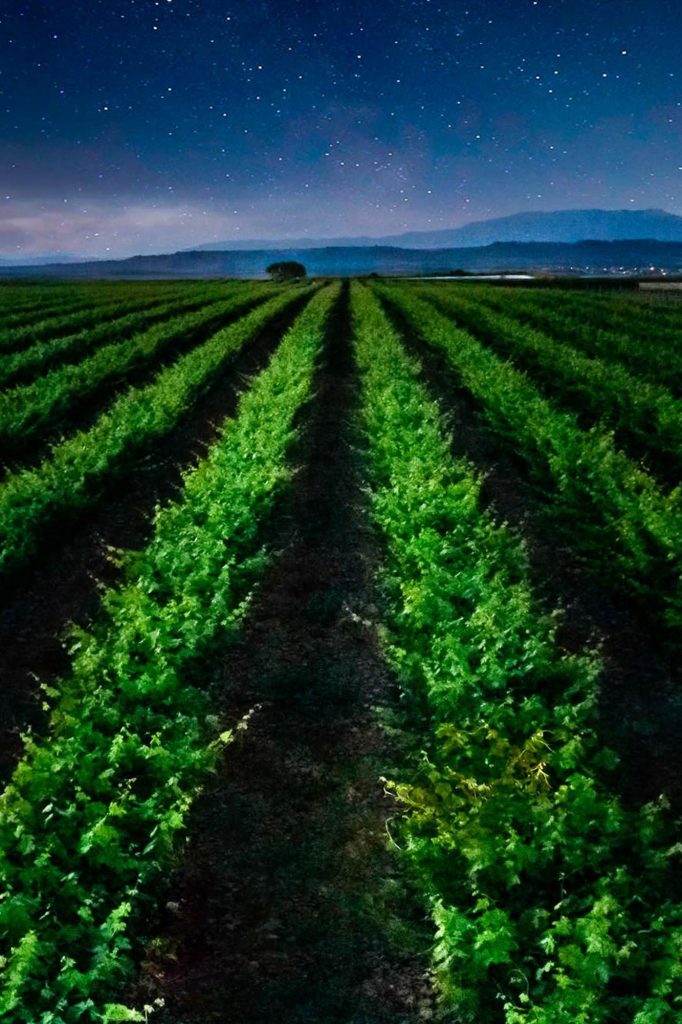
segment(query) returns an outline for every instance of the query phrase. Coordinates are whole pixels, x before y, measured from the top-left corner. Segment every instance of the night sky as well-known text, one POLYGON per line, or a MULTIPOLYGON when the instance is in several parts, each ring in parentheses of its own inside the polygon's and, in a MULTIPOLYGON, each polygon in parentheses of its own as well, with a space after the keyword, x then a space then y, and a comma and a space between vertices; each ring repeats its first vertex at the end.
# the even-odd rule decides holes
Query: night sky
POLYGON ((450 0, 374 0, 370 3, 290 0, 43 0, 39 2, 0 1, 0 256, 54 252, 115 256, 171 250, 222 239, 395 233, 407 229, 446 227, 523 210, 597 206, 612 208, 660 207, 682 215, 682 13, 680 0, 450 0))

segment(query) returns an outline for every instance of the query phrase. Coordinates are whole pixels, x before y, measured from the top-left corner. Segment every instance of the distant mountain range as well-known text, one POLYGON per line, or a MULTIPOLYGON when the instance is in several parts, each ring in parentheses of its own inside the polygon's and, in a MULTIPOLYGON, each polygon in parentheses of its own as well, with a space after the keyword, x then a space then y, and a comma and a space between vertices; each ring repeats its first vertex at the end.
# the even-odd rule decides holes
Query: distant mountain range
POLYGON ((548 212, 531 212, 471 223, 458 228, 411 232, 381 237, 306 238, 273 240, 235 240, 207 243, 179 253, 155 256, 137 256, 124 260, 86 260, 61 252, 26 258, 20 266, 16 257, 0 257, 0 274, 29 273, 34 268, 47 274, 74 277, 160 275, 162 265, 174 276, 205 276, 212 273, 228 276, 262 276, 268 262, 283 258, 300 259, 314 273, 334 274, 424 272, 439 269, 489 270, 494 268, 543 269, 564 273, 574 266, 586 268, 582 272, 595 273, 607 255, 598 250, 571 252, 536 248, 542 244, 567 245, 589 242, 615 242, 627 247, 613 260, 632 270, 661 265, 656 243, 682 243, 682 217, 659 210, 622 210, 583 209, 548 212), (650 258, 641 249, 627 248, 637 242, 652 243, 650 258), (521 243, 533 248, 507 248, 521 243), (212 253, 221 255, 214 262, 208 258, 212 253))
POLYGON ((225 277, 252 278, 266 276, 266 267, 275 260, 290 259, 303 263, 311 276, 353 276, 371 273, 405 275, 445 274, 460 270, 475 273, 526 271, 536 273, 579 275, 655 275, 661 271, 682 275, 682 242, 632 240, 628 241, 593 241, 574 243, 496 243, 488 246, 435 249, 404 248, 383 246, 340 246, 306 249, 231 251, 192 251, 153 256, 136 256, 128 259, 18 267, 0 267, 0 278, 23 276, 30 277, 82 279, 87 278, 203 278, 225 277))
POLYGON ((13 257, 0 257, 0 267, 13 267, 18 265, 35 266, 41 266, 54 263, 77 262, 84 262, 84 257, 62 252, 55 252, 47 254, 21 257, 17 256, 13 257))
POLYGON ((548 212, 529 212, 471 223, 457 228, 410 232, 374 238, 367 236, 331 238, 301 238, 277 240, 233 240, 209 243, 194 247, 198 251, 234 251, 325 248, 332 247, 385 246, 422 249, 435 249, 487 246, 497 242, 577 242, 587 240, 605 241, 647 239, 682 242, 682 217, 658 209, 626 210, 579 209, 548 212))

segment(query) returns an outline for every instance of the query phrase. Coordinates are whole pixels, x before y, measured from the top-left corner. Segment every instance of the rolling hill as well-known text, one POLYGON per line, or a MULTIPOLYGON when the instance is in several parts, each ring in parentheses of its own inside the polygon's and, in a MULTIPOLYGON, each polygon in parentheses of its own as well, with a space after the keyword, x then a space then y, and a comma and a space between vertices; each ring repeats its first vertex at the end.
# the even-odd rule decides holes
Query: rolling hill
POLYGON ((457 269, 472 273, 524 271, 528 272, 571 275, 654 275, 659 272, 682 273, 682 242, 635 241, 563 243, 496 243, 488 246, 435 249, 402 248, 383 246, 332 247, 307 249, 237 251, 193 251, 154 256, 142 255, 126 259, 19 267, 0 267, 0 278, 17 277, 81 279, 94 278, 212 278, 227 277, 246 278, 265 277, 267 265, 277 259, 297 260, 305 265, 309 274, 315 276, 352 276, 373 273, 391 275, 416 275, 451 273, 457 269))
POLYGON ((471 223, 457 228, 410 232, 380 237, 300 238, 277 240, 235 240, 207 243, 193 248, 199 251, 238 251, 380 246, 421 249, 486 246, 498 242, 557 242, 569 243, 590 240, 606 241, 651 239, 661 241, 682 242, 682 217, 658 209, 628 210, 579 209, 548 212, 529 212, 471 223))

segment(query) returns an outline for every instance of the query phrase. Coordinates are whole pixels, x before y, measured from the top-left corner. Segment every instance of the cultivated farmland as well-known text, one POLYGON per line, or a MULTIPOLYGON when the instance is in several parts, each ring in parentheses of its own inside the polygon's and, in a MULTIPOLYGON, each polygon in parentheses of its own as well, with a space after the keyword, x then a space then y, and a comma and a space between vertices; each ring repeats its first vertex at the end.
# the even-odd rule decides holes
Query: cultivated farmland
POLYGON ((673 1024, 682 1018, 682 694, 680 672, 682 509, 682 308, 674 297, 651 302, 630 292, 388 280, 283 284, 229 281, 71 285, 12 284, 0 289, 0 868, 0 1019, 15 1024, 151 1021, 155 1024, 418 1024, 673 1024))

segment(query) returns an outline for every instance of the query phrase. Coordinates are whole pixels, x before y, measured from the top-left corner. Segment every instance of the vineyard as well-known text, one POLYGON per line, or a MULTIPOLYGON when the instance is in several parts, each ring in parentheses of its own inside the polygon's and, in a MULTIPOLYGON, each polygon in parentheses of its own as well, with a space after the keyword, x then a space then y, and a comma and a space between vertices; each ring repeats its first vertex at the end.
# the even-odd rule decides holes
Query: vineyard
POLYGON ((11 1024, 212 1024, 675 1024, 682 1019, 682 693, 679 664, 682 617, 682 304, 633 292, 386 279, 345 282, 7 283, 0 290, 0 1019, 11 1024))

